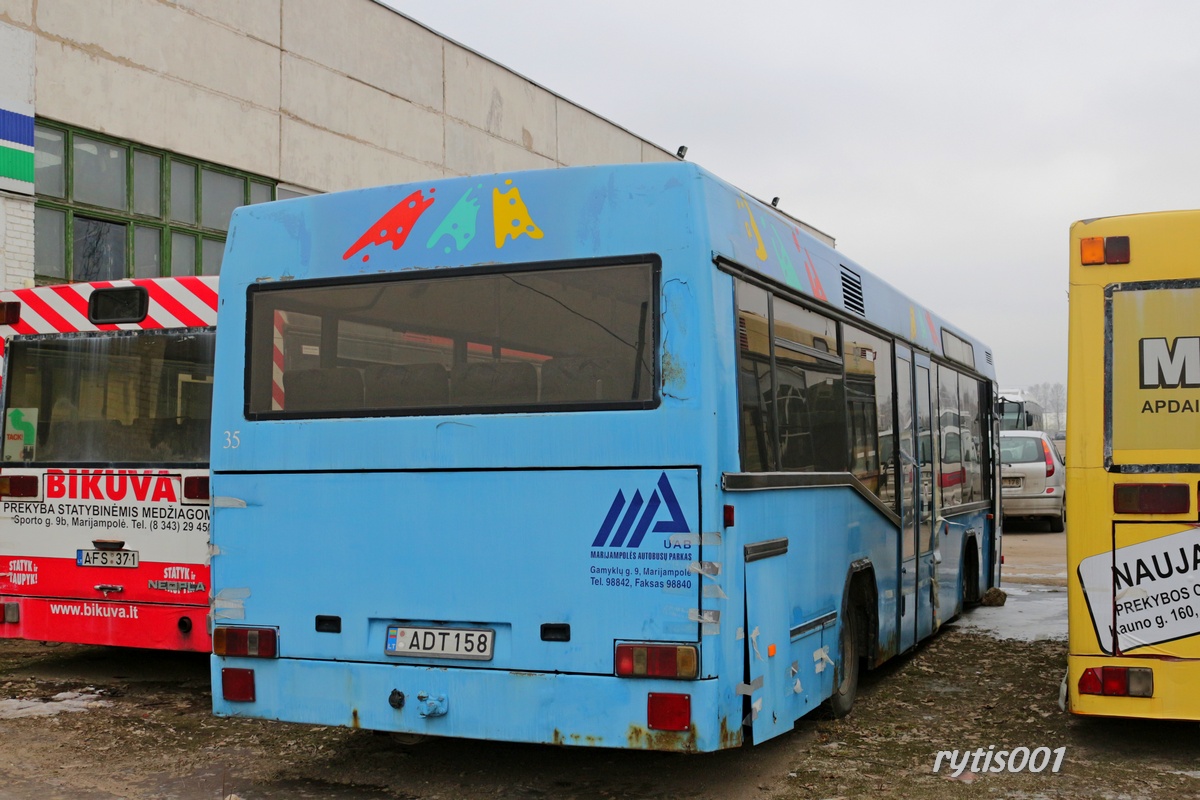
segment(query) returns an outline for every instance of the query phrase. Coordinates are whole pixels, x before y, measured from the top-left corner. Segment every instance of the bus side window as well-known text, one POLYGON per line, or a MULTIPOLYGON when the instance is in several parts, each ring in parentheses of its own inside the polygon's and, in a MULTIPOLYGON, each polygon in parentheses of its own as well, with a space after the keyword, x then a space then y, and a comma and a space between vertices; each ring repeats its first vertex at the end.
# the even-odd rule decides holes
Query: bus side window
POLYGON ((451 392, 454 403, 464 405, 488 405, 514 403, 535 403, 537 398, 537 376, 534 366, 526 362, 477 362, 454 368, 451 375, 451 392))
POLYGON ((326 411, 362 408, 364 393, 362 373, 351 367, 333 367, 326 368, 286 371, 283 376, 284 390, 287 401, 287 411, 326 411))
POLYGON ((607 359, 584 357, 562 357, 546 361, 541 368, 541 399, 545 402, 582 402, 604 400, 628 399, 631 394, 630 381, 623 382, 626 388, 624 392, 619 391, 621 383, 614 372, 612 363, 607 359))
POLYGON ((407 365, 372 365, 366 368, 363 375, 366 408, 395 409, 446 405, 449 400, 448 372, 440 363, 419 363, 407 365))

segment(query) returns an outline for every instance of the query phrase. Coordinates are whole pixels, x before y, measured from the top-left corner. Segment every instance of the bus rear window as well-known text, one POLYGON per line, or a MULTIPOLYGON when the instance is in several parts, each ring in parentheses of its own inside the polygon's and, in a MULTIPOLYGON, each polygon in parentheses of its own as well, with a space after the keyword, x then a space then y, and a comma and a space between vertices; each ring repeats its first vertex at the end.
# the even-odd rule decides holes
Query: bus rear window
POLYGON ((15 338, 8 342, 4 458, 5 463, 108 464, 206 464, 208 457, 215 331, 190 330, 111 332, 15 338))
POLYGON ((651 407, 655 401, 655 265, 646 262, 600 266, 540 268, 463 275, 461 270, 394 275, 386 279, 314 285, 255 286, 251 291, 247 414, 252 417, 366 416, 651 407))

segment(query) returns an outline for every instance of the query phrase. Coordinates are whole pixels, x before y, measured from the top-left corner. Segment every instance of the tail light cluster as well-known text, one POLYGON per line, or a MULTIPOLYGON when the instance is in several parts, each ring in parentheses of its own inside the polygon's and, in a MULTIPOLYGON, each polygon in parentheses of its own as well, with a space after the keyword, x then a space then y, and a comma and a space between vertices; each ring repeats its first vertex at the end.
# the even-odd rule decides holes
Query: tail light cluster
POLYGON ((1128 697, 1152 697, 1154 687, 1153 670, 1149 668, 1129 667, 1117 667, 1095 667, 1087 668, 1078 681, 1079 694, 1128 697))
POLYGON ((270 628, 251 628, 217 627, 213 633, 213 653, 219 656, 271 658, 277 657, 277 632, 270 628))
POLYGON ((1041 442, 1044 453, 1045 465, 1046 467, 1045 476, 1049 477, 1053 475, 1055 470, 1055 462, 1049 442, 1044 439, 1041 442))
POLYGON ((655 644, 618 644, 616 650, 615 664, 617 677, 636 677, 686 679, 692 679, 698 676, 698 651, 694 645, 655 644))
POLYGON ((1132 484, 1115 484, 1113 492, 1113 505, 1115 513, 1126 514, 1181 514, 1188 513, 1190 509, 1191 490, 1188 485, 1178 483, 1170 484, 1134 483, 1132 484))
MULTIPOLYGON (((277 631, 271 628, 216 627, 213 633, 213 653, 219 656, 264 658, 274 658, 278 656, 277 631)), ((256 698, 255 675, 254 670, 249 668, 222 668, 221 673, 221 691, 223 700, 234 702, 254 702, 256 698)))
POLYGON ((36 497, 39 492, 39 479, 37 475, 5 475, 0 477, 0 497, 36 497))
MULTIPOLYGON (((617 645, 615 653, 615 672, 618 677, 679 679, 694 679, 699 676, 698 649, 695 645, 622 643, 617 645)), ((648 692, 647 697, 647 727, 652 730, 671 731, 688 731, 691 726, 691 695, 684 693, 648 692)))
POLYGON ((1081 261, 1082 265, 1125 264, 1130 263, 1130 238, 1126 236, 1112 236, 1108 237, 1092 237, 1080 239, 1081 261))
POLYGON ((183 485, 183 494, 186 499, 193 500, 208 500, 210 496, 209 481, 209 476, 205 475, 203 476, 189 476, 184 478, 183 485))

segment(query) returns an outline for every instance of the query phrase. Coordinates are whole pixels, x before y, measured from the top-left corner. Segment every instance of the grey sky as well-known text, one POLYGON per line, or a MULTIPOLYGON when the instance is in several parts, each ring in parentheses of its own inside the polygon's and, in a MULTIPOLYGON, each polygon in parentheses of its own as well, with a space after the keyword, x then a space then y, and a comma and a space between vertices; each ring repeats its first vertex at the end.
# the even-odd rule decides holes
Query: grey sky
POLYGON ((1068 227, 1075 219, 1200 206, 1200 46, 1200 3, 1182 0, 1119 3, 1102 0, 858 2, 611 0, 605 2, 388 0, 388 5, 670 151, 687 144, 688 158, 763 199, 780 196, 783 209, 836 237, 838 250, 993 347, 1002 389, 1066 380, 1068 227))

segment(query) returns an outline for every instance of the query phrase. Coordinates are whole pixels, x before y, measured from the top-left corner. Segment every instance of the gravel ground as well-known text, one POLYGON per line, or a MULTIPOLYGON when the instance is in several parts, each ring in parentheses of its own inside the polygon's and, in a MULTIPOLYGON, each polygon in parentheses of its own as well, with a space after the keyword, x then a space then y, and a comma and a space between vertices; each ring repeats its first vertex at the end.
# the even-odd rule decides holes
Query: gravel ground
POLYGON ((0 642, 0 787, 0 800, 219 798, 565 798, 711 798, 715 800, 781 800, 863 796, 908 797, 1129 798, 1200 797, 1200 725, 1083 719, 1062 714, 1057 704, 1066 646, 1062 640, 1004 641, 955 623, 913 654, 867 676, 854 712, 844 720, 804 719, 792 733, 751 749, 693 756, 439 740, 409 746, 386 734, 256 721, 212 718, 205 657, 8 641, 0 642), (956 775, 947 756, 935 773, 938 751, 974 752, 1020 748, 1064 748, 1059 772, 991 772, 970 763, 956 775), (57 704, 56 714, 37 713, 57 704))

